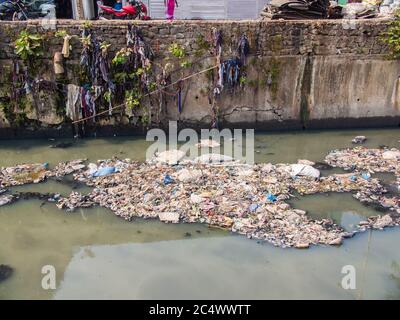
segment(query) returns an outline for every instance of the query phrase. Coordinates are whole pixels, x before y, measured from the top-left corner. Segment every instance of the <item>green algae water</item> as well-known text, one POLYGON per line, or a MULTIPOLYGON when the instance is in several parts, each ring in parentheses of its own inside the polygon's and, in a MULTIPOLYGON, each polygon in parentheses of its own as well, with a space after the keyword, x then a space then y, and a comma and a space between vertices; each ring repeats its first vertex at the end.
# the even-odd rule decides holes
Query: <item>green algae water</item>
MULTIPOLYGON (((15 270, 10 278, 0 283, 0 299, 248 299, 400 299, 400 251, 398 247, 400 228, 393 228, 382 231, 365 232, 345 241, 341 247, 313 247, 307 250, 282 249, 221 230, 197 224, 166 225, 158 221, 135 220, 127 222, 103 208, 80 209, 70 214, 57 209, 53 203, 30 200, 0 207, 0 263, 12 266, 15 270), (342 289, 342 268, 347 265, 353 265, 357 269, 356 290, 342 289), (41 271, 44 265, 54 265, 56 272, 56 290, 43 290, 41 284, 43 275, 41 271)), ((399 148, 400 131, 395 129, 368 130, 293 132, 283 133, 260 133, 255 136, 255 162, 295 162, 299 159, 321 161, 330 150, 352 146, 351 139, 360 134, 367 136, 366 147, 389 146, 399 148)), ((93 161, 114 156, 144 161, 146 148, 151 144, 142 137, 107 138, 75 141, 69 149, 48 148, 53 142, 40 140, 0 141, 0 166, 10 166, 21 163, 48 162, 53 166, 62 161, 83 158, 93 161)), ((372 208, 364 206, 349 194, 333 194, 297 197, 290 201, 293 207, 306 210, 311 217, 318 218, 329 217, 349 231, 365 217, 381 213, 372 208)), ((67 181, 59 182, 51 180, 41 184, 16 187, 11 191, 57 192, 65 196, 72 191, 84 193, 91 189, 67 181)), ((381 178, 388 183, 395 177, 387 175, 381 178)), ((327 170, 324 175, 335 172, 327 170)))

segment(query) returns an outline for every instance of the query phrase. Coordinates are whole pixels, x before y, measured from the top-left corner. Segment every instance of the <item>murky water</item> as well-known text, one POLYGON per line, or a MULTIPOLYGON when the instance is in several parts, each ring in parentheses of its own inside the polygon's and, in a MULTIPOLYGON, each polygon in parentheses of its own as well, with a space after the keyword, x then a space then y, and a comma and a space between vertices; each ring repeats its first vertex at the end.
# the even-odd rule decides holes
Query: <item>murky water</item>
MULTIPOLYGON (((308 250, 282 249, 201 225, 168 225, 155 221, 138 220, 126 222, 105 209, 97 208, 66 213, 57 209, 54 204, 31 200, 0 208, 0 264, 8 264, 15 269, 12 277, 0 284, 0 299, 70 299, 106 298, 133 299, 182 299, 193 298, 264 299, 268 298, 303 299, 400 299, 400 251, 398 247, 400 229, 368 232, 346 241, 342 247, 314 247, 308 250), (46 265, 53 265, 56 270, 57 290, 43 290, 41 268, 46 265), (356 269, 356 290, 343 290, 341 269, 346 265, 353 265, 356 269)), ((256 162, 294 162, 298 159, 321 160, 329 150, 349 146, 352 137, 361 134, 368 136, 367 146, 374 147, 381 145, 400 147, 400 130, 374 130, 274 133, 256 135, 256 162)), ((24 162, 48 162, 52 165, 75 158, 102 159, 116 156, 144 161, 144 150, 150 144, 142 138, 95 139, 81 140, 68 149, 51 149, 49 141, 0 141, 0 166, 8 166, 24 162)), ((293 206, 307 210, 313 218, 330 217, 350 231, 358 221, 377 212, 372 208, 363 206, 349 194, 310 195, 291 200, 293 206)), ((12 191, 29 191, 69 193, 74 189, 84 193, 89 190, 78 185, 49 181, 43 184, 18 187, 12 191)), ((384 175, 385 181, 390 181, 392 177, 384 175)))

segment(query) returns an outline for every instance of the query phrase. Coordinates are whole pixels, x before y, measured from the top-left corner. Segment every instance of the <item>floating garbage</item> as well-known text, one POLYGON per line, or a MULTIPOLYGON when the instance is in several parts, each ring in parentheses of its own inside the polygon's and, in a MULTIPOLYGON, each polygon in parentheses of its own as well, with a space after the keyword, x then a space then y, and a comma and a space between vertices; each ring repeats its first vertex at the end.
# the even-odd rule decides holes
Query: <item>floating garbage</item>
POLYGON ((162 212, 158 214, 160 221, 168 223, 179 223, 179 213, 173 212, 162 212))
POLYGON ((63 149, 68 148, 73 146, 73 143, 61 142, 58 143, 50 145, 50 148, 59 148, 63 149))
POLYGON ((158 163, 165 164, 173 165, 179 163, 184 157, 185 159, 186 154, 184 151, 173 149, 174 150, 170 150, 164 151, 155 155, 155 157, 149 162, 154 162, 158 163))
MULTIPOLYGON (((367 205, 377 206, 385 212, 383 216, 371 217, 360 223, 356 232, 364 231, 370 228, 380 229, 400 225, 400 201, 398 196, 388 192, 378 179, 372 175, 376 172, 391 172, 395 174, 397 186, 400 185, 400 151, 392 148, 368 149, 360 146, 352 149, 334 150, 327 155, 325 162, 328 166, 345 168, 351 172, 340 174, 334 174, 322 177, 311 161, 299 160, 297 164, 265 164, 248 165, 240 163, 231 158, 220 155, 208 155, 195 161, 186 161, 176 165, 168 156, 180 154, 176 151, 163 155, 164 162, 154 162, 140 163, 125 159, 105 159, 86 166, 83 159, 60 164, 51 170, 42 164, 23 165, 1 169, 1 188, 36 181, 38 176, 42 179, 53 176, 73 173, 73 179, 94 188, 88 195, 73 192, 67 197, 45 195, 47 201, 56 202, 57 207, 70 212, 80 208, 86 208, 98 205, 109 209, 117 215, 127 220, 136 218, 157 219, 169 223, 202 223, 241 234, 249 238, 266 241, 281 247, 307 248, 313 244, 340 245, 343 240, 353 236, 329 219, 313 220, 304 211, 292 208, 286 201, 296 193, 304 195, 333 192, 351 192, 356 199, 367 205), (25 177, 35 173, 34 179, 25 177), (17 180, 20 174, 24 175, 24 179, 17 180), (96 171, 104 173, 95 175, 96 171)), ((18 198, 29 197, 27 195, 11 195, 18 198)), ((10 195, 4 194, 0 199, 8 199, 10 195)))
POLYGON ((267 196, 267 200, 271 202, 276 202, 277 200, 277 199, 273 194, 269 193, 267 196))
POLYGON ((216 141, 209 139, 201 139, 200 142, 195 145, 196 147, 201 148, 215 148, 220 147, 220 143, 219 143, 216 141))
MULTIPOLYGON (((334 150, 329 153, 325 159, 326 162, 334 167, 340 167, 346 170, 358 171, 362 171, 361 176, 369 185, 363 188, 355 194, 353 196, 361 202, 379 206, 390 210, 400 215, 400 203, 398 195, 389 198, 382 195, 387 192, 382 186, 378 186, 375 180, 371 178, 371 174, 378 172, 390 172, 395 174, 397 178, 397 185, 400 186, 400 151, 394 148, 369 149, 364 147, 357 147, 352 149, 334 150)), ((395 225, 399 219, 398 216, 391 225, 395 225)))
POLYGON ((53 176, 57 177, 61 177, 72 174, 73 173, 79 170, 86 168, 85 161, 86 163, 86 159, 79 159, 75 160, 61 163, 57 165, 54 169, 47 173, 48 178, 49 177, 53 176))
POLYGON ((72 192, 68 198, 60 198, 57 204, 56 204, 59 209, 66 209, 67 212, 71 212, 75 211, 76 208, 89 208, 96 204, 95 203, 95 202, 91 200, 89 196, 83 195, 77 192, 72 192))
POLYGON ((17 200, 15 198, 13 195, 1 195, 0 198, 0 207, 11 203, 17 200))
MULTIPOLYGON (((82 172, 73 174, 75 178, 95 188, 85 199, 74 193, 68 198, 60 199, 61 206, 70 211, 74 208, 90 206, 94 203, 110 209, 118 215, 128 220, 136 217, 147 218, 157 218, 166 222, 204 223, 243 234, 250 238, 265 240, 282 247, 295 246, 299 243, 316 244, 328 244, 341 236, 344 231, 331 221, 313 221, 301 210, 291 208, 284 200, 290 198, 290 191, 293 180, 285 165, 264 164, 251 166, 236 165, 226 166, 217 166, 199 163, 191 163, 172 166, 146 163, 126 162, 124 174, 119 173, 109 176, 94 178, 82 172)), ((297 186, 321 183, 312 178, 300 177, 296 180, 297 186)), ((319 192, 322 188, 315 187, 313 192, 319 192)))
POLYGON ((167 175, 166 175, 163 180, 164 185, 166 185, 170 184, 174 182, 174 180, 171 176, 167 175))
POLYGON ((178 181, 183 182, 192 182, 198 180, 202 175, 202 171, 200 170, 193 170, 181 169, 183 170, 179 170, 174 176, 178 181))
POLYGON ((319 170, 314 168, 310 165, 304 164, 294 164, 290 165, 290 173, 293 177, 298 176, 304 176, 311 177, 316 179, 320 177, 320 172, 319 170))
POLYGON ((296 162, 299 164, 311 166, 314 166, 315 164, 315 162, 303 159, 300 159, 296 162))
POLYGON ((354 169, 367 171, 371 173, 376 172, 394 172, 392 173, 400 172, 400 151, 394 148, 390 149, 385 148, 381 149, 370 149, 363 147, 358 147, 351 149, 351 148, 340 150, 333 150, 325 157, 325 162, 334 167, 340 167, 346 170, 350 170, 354 169))
POLYGON ((1 264, 0 265, 0 282, 4 281, 10 277, 13 273, 13 271, 14 271, 12 267, 7 265, 1 264))
POLYGON ((194 163, 209 164, 210 164, 231 163, 236 161, 235 159, 229 156, 225 155, 218 154, 212 153, 208 153, 210 154, 204 154, 200 156, 195 158, 193 161, 194 163))
POLYGON ((368 180, 371 178, 371 174, 367 172, 363 172, 361 175, 363 179, 368 180))
POLYGON ((106 176, 112 174, 116 172, 116 168, 114 167, 102 167, 104 168, 100 168, 93 173, 93 177, 101 177, 106 176))
POLYGON ((356 137, 352 139, 352 143, 355 144, 361 144, 363 143, 368 139, 364 136, 356 136, 356 137))
POLYGON ((17 166, 5 168, 0 168, 0 187, 3 188, 31 183, 38 183, 43 181, 46 179, 48 172, 48 164, 23 164, 17 166))

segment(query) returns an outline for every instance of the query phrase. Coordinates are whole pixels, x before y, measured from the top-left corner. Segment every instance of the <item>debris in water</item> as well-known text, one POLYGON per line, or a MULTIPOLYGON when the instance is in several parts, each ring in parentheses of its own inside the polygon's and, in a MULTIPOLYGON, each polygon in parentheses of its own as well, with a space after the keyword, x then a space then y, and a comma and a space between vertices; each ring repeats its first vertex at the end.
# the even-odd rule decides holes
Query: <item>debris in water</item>
POLYGON ((220 143, 219 143, 216 141, 209 139, 202 139, 198 144, 197 142, 196 147, 201 148, 215 148, 220 147, 220 143))
POLYGON ((352 141, 353 144, 361 144, 363 143, 368 139, 364 136, 357 136, 353 138, 352 141))
POLYGON ((50 148, 68 148, 72 146, 73 144, 74 143, 70 143, 60 142, 61 143, 57 143, 50 146, 50 148))
POLYGON ((48 164, 23 164, 17 166, 4 168, 0 168, 0 188, 4 188, 12 186, 22 185, 30 183, 38 183, 43 181, 46 179, 48 171, 48 164))
POLYGON ((33 179, 16 180, 16 176, 33 172, 43 178, 72 173, 74 180, 94 188, 88 195, 82 195, 76 192, 65 198, 58 195, 46 198, 47 201, 57 201, 57 206, 68 211, 100 205, 111 210, 117 215, 129 220, 136 217, 145 218, 154 218, 169 223, 202 223, 241 234, 249 238, 268 242, 281 247, 307 248, 313 244, 340 245, 346 239, 358 232, 373 228, 378 229, 400 225, 400 202, 398 194, 388 193, 383 185, 371 175, 376 172, 392 172, 397 176, 396 185, 400 186, 400 152, 396 149, 371 149, 357 147, 353 149, 334 150, 327 155, 325 162, 330 166, 343 168, 352 172, 321 177, 319 171, 307 160, 299 160, 297 164, 264 164, 248 165, 233 161, 224 162, 226 158, 220 154, 212 156, 219 161, 188 161, 172 166, 166 163, 175 163, 164 153, 164 162, 137 163, 128 159, 123 160, 115 159, 100 160, 86 167, 83 160, 71 161, 57 166, 52 170, 40 164, 24 165, 1 169, 1 187, 5 188, 15 184, 30 183, 33 179), (304 211, 292 208, 286 201, 291 198, 295 192, 304 195, 333 192, 352 192, 354 197, 365 204, 377 206, 386 212, 383 216, 371 217, 359 224, 357 229, 351 235, 329 219, 313 220, 304 211), (94 176, 101 168, 116 168, 113 174, 94 176))
POLYGON ((17 200, 13 195, 2 195, 4 196, 0 196, 0 207, 11 203, 17 200))
POLYGON ((14 269, 11 267, 7 265, 1 264, 0 267, 0 282, 4 281, 10 277, 13 273, 14 269))

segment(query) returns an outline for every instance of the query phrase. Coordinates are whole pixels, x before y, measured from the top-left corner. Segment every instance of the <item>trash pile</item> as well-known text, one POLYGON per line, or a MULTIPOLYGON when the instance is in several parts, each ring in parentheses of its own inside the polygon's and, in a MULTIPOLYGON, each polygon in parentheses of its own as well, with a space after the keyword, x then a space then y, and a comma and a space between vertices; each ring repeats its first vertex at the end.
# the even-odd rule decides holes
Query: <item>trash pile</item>
POLYGON ((58 164, 53 170, 49 169, 49 163, 39 164, 23 164, 12 167, 0 168, 0 194, 6 191, 2 190, 2 189, 13 186, 17 186, 27 184, 34 184, 42 182, 48 178, 53 177, 59 178, 73 173, 86 167, 85 163, 86 159, 78 159, 80 160, 75 160, 58 164))
POLYGON ((87 208, 91 207, 95 204, 88 196, 82 195, 77 192, 72 192, 68 198, 61 198, 57 204, 56 204, 59 209, 64 209, 68 212, 70 212, 74 211, 77 207, 82 208, 87 208))
MULTIPOLYGON (((74 173, 74 178, 95 188, 86 197, 73 192, 70 197, 61 199, 58 206, 70 211, 78 207, 88 207, 96 204, 110 209, 117 215, 128 220, 136 217, 145 218, 157 218, 166 222, 205 223, 209 225, 223 228, 245 235, 250 238, 265 240, 282 247, 307 247, 312 244, 340 244, 346 232, 329 220, 314 221, 308 218, 305 211, 294 209, 283 200, 290 198, 290 185, 292 181, 290 167, 284 165, 276 166, 269 164, 252 166, 244 165, 212 165, 197 163, 173 166, 162 164, 137 163, 126 160, 111 159, 99 162, 96 166, 102 168, 119 166, 120 172, 95 178, 91 169, 74 173)), ((302 179, 299 174, 296 179, 302 179)))
POLYGON ((400 0, 383 0, 383 1, 380 6, 380 10, 379 8, 381 14, 389 14, 394 12, 398 9, 400 8, 400 0))
POLYGON ((15 201, 16 200, 14 196, 12 195, 0 195, 0 207, 11 203, 15 201))
POLYGON ((362 144, 368 139, 364 136, 357 136, 353 138, 352 141, 353 144, 362 144))
MULTIPOLYGON (((357 147, 353 149, 334 150, 329 153, 325 159, 327 163, 334 167, 340 167, 346 170, 350 170, 354 172, 362 172, 361 175, 366 179, 370 179, 371 174, 378 172, 384 172, 393 173, 396 177, 397 192, 393 194, 387 193, 383 190, 373 190, 368 187, 357 192, 354 197, 362 202, 377 206, 391 211, 385 221, 389 221, 389 216, 391 219, 387 225, 398 225, 400 222, 400 199, 399 195, 400 187, 400 150, 393 148, 370 149, 363 147, 357 147)), ((365 227, 372 227, 376 228, 375 220, 380 219, 375 217, 370 217, 368 224, 365 222, 359 226, 365 227)))
POLYGON ((20 193, 10 194, 0 196, 0 207, 6 205, 13 203, 19 200, 25 200, 36 199, 45 201, 50 202, 57 202, 60 198, 60 194, 50 193, 28 192, 18 192, 20 193))
POLYGON ((328 14, 328 9, 330 5, 329 0, 272 0, 263 10, 261 13, 261 16, 268 19, 283 19, 287 20, 310 19, 320 19, 327 18, 328 14))
POLYGON ((370 0, 365 0, 354 2, 343 1, 315 0, 272 0, 261 12, 261 18, 266 19, 281 19, 288 20, 311 19, 362 19, 373 18, 379 16, 391 15, 400 5, 400 0, 370 0))
MULTIPOLYGON (((292 197, 291 191, 296 191, 301 194, 310 194, 326 192, 357 192, 368 200, 375 195, 383 195, 386 191, 377 180, 364 173, 337 174, 326 177, 320 177, 320 172, 312 166, 312 162, 300 159, 297 164, 261 164, 252 166, 230 162, 219 164, 207 164, 196 161, 179 163, 168 165, 169 159, 164 154, 161 162, 139 163, 118 159, 103 160, 88 166, 99 168, 119 168, 117 172, 95 178, 91 169, 75 173, 73 178, 95 188, 86 197, 74 192, 70 197, 59 200, 59 208, 71 211, 78 207, 89 207, 96 204, 110 209, 117 215, 128 220, 138 217, 143 218, 157 218, 165 222, 205 223, 209 225, 223 228, 245 235, 249 238, 264 240, 272 243, 277 246, 305 248, 313 244, 340 244, 342 239, 354 235, 348 233, 328 219, 312 220, 308 218, 305 211, 294 209, 285 201, 292 197)), ((167 151, 169 155, 176 156, 178 151, 167 151)))
POLYGON ((374 18, 378 16, 379 12, 379 6, 380 0, 377 1, 373 0, 365 0, 362 2, 348 3, 342 7, 342 14, 344 19, 363 19, 374 18))
POLYGON ((79 160, 75 160, 58 164, 54 169, 49 172, 45 173, 47 177, 57 177, 57 178, 66 176, 67 175, 71 174, 86 167, 85 163, 88 159, 77 159, 79 160))
POLYGON ((349 148, 341 150, 333 150, 326 156, 325 161, 326 162, 333 167, 339 167, 348 170, 362 170, 370 172, 368 173, 383 172, 391 172, 398 176, 400 175, 400 151, 394 148, 390 149, 389 148, 371 149, 363 147, 357 147, 355 148, 349 148))
MULTIPOLYGON (((73 174, 74 180, 86 184, 94 189, 86 196, 74 191, 69 197, 54 196, 45 198, 49 201, 56 201, 59 208, 71 212, 78 208, 86 208, 98 205, 109 209, 119 216, 127 220, 136 218, 157 219, 167 223, 203 223, 235 232, 251 238, 267 241, 277 246, 303 248, 318 244, 331 245, 340 245, 345 238, 352 237, 355 233, 371 228, 379 229, 400 224, 399 195, 389 193, 377 178, 370 176, 376 172, 394 172, 399 182, 400 172, 400 151, 396 149, 368 149, 361 146, 353 149, 334 150, 327 155, 325 162, 332 167, 341 167, 353 172, 322 176, 314 163, 307 160, 300 160, 295 164, 264 164, 248 165, 226 159, 221 155, 214 155, 218 160, 210 163, 211 156, 205 154, 204 161, 194 160, 183 160, 178 150, 166 151, 157 155, 153 160, 146 163, 133 162, 129 159, 120 160, 116 158, 103 160, 85 165, 83 160, 71 161, 57 165, 53 170, 47 170, 41 165, 25 165, 1 169, 2 187, 11 186, 15 181, 15 174, 30 172, 40 172, 42 178, 73 174), (304 195, 331 192, 351 192, 355 198, 365 203, 377 205, 386 213, 382 216, 371 217, 360 223, 357 231, 349 233, 329 219, 315 220, 308 217, 305 211, 292 208, 286 201, 294 196, 295 192, 304 195)), ((29 183, 39 180, 25 179, 29 183)))
POLYGON ((6 188, 12 186, 22 185, 32 183, 37 183, 41 182, 45 180, 48 172, 48 164, 46 163, 44 164, 25 164, 19 165, 14 167, 0 168, 0 188, 6 188))

